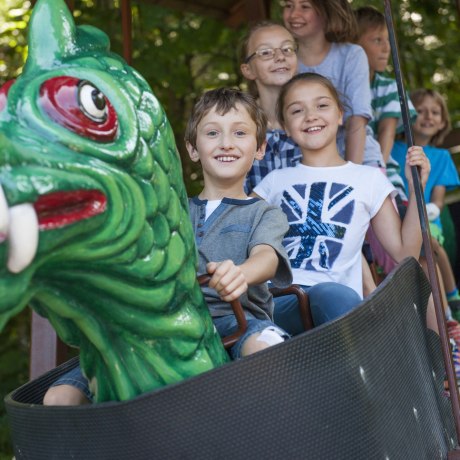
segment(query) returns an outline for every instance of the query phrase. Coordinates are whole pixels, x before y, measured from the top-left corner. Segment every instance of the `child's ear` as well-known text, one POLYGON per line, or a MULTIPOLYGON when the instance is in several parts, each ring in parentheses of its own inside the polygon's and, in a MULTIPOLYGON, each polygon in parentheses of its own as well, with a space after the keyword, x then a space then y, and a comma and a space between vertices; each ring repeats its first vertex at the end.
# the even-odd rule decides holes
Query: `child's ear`
POLYGON ((257 150, 255 155, 255 159, 257 160, 261 160, 264 158, 265 154, 266 146, 267 146, 267 142, 268 141, 264 140, 260 147, 257 150))
POLYGON ((189 154, 190 159, 194 162, 198 162, 199 160, 199 156, 198 152, 195 147, 193 147, 191 143, 187 141, 186 143, 186 147, 189 154))
POLYGON ((343 112, 340 112, 339 122, 338 120, 339 127, 340 126, 344 125, 343 124, 343 112))
POLYGON ((255 80, 256 78, 249 64, 244 63, 240 65, 240 69, 243 76, 248 80, 255 80))

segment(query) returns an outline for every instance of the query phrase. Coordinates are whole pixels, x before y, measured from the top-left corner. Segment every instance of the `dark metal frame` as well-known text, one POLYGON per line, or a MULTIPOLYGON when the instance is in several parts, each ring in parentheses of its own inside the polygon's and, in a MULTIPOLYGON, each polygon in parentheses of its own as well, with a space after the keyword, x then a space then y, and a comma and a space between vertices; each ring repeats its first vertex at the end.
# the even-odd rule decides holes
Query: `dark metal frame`
MULTIPOLYGON (((423 243, 428 269, 428 276, 430 281, 434 304, 437 323, 450 393, 450 397, 457 436, 457 445, 454 451, 448 453, 448 459, 460 459, 460 448, 458 442, 460 438, 460 411, 458 387, 450 347, 441 295, 441 289, 438 277, 431 241, 431 237, 424 196, 424 192, 420 182, 420 175, 417 167, 412 165, 411 169, 422 233, 423 243)), ((391 49, 401 108, 406 140, 408 148, 414 145, 407 98, 399 58, 398 48, 391 7, 391 0, 384 0, 385 17, 389 34, 391 49)))

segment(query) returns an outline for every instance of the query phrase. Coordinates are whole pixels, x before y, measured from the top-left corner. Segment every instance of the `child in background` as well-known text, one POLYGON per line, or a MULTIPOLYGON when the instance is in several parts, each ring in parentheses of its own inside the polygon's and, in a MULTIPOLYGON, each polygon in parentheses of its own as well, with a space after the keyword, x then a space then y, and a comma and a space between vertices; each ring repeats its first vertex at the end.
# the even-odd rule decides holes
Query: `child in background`
MULTIPOLYGON (((395 140, 395 136, 403 131, 400 102, 396 80, 382 75, 388 64, 390 52, 389 34, 383 14, 373 7, 367 6, 359 8, 355 11, 359 31, 358 44, 362 46, 365 51, 369 61, 370 77, 372 96, 372 105, 374 118, 370 123, 381 147, 387 168, 387 176, 398 191, 396 199, 400 213, 404 215, 407 199, 405 185, 400 173, 400 166, 390 155, 395 140)), ((454 275, 445 251, 436 240, 432 238, 433 251, 438 255, 443 267, 443 272, 438 269, 438 277, 441 287, 441 297, 443 306, 446 311, 449 336, 454 339, 460 345, 460 326, 458 322, 452 320, 445 291, 449 291, 451 303, 456 303, 455 298, 459 296, 456 288, 454 275)), ((460 355, 457 344, 453 350, 454 359, 457 376, 460 377, 460 355)), ((416 120, 418 114, 409 98, 408 105, 412 122, 416 120)), ((394 266, 389 264, 381 267, 386 275, 394 266)), ((427 275, 427 264, 425 258, 421 257, 420 262, 427 275)), ((432 175, 435 167, 432 162, 432 175)), ((433 304, 431 296, 428 303, 433 304)))
POLYGON ((288 0, 283 2, 283 16, 284 24, 298 42, 298 72, 314 72, 328 77, 341 96, 341 102, 344 107, 344 123, 339 129, 337 139, 339 151, 342 157, 355 163, 381 167, 385 166, 380 148, 368 126, 368 122, 372 118, 371 95, 369 84, 369 69, 366 55, 361 47, 353 43, 357 35, 357 27, 355 17, 347 0, 288 0))
POLYGON ((266 138, 267 144, 264 158, 259 160, 256 159, 248 175, 245 188, 248 194, 271 170, 294 166, 301 160, 301 153, 299 148, 285 132, 278 123, 275 110, 277 98, 283 84, 290 80, 297 71, 297 45, 291 33, 281 25, 268 21, 262 21, 251 27, 242 41, 240 53, 240 67, 242 74, 249 83, 249 90, 257 99, 257 103, 267 116, 268 126, 266 138))
MULTIPOLYGON (((283 241, 290 259, 295 283, 300 285, 308 292, 314 323, 318 325, 331 320, 349 311, 362 301, 362 272, 360 260, 361 246, 370 223, 382 245, 395 260, 399 261, 408 256, 418 257, 422 240, 410 171, 412 165, 420 166, 422 185, 426 182, 429 171, 429 163, 420 147, 412 147, 408 150, 406 171, 409 175, 409 201, 406 215, 402 223, 390 199, 394 189, 388 180, 378 169, 345 161, 338 153, 336 141, 337 132, 343 121, 344 109, 336 90, 329 80, 315 73, 298 74, 284 86, 279 96, 277 114, 280 123, 302 150, 302 162, 293 168, 271 171, 254 190, 257 195, 278 206, 287 214, 290 228, 283 241)), ((291 333, 297 333, 300 320, 297 313, 282 296, 275 301, 275 322, 291 333)))
MULTIPOLYGON (((260 159, 264 156, 265 144, 266 118, 251 95, 233 89, 223 88, 206 92, 195 105, 187 126, 185 138, 191 161, 200 161, 203 169, 204 187, 199 195, 189 200, 190 212, 198 250, 198 273, 207 273, 211 275, 209 287, 203 289, 215 326, 222 337, 234 333, 239 325, 228 302, 240 298, 248 324, 247 330, 230 350, 231 356, 236 359, 253 353, 284 341, 290 336, 272 322, 273 310, 273 299, 266 282, 270 279, 275 286, 285 287, 291 284, 292 278, 288 257, 282 245, 282 239, 288 228, 285 216, 280 209, 256 198, 248 198, 243 189, 245 178, 255 158, 260 159)), ((44 399, 44 405, 71 405, 88 403, 91 397, 86 379, 78 368, 58 379, 46 393, 44 399)))
MULTIPOLYGON (((424 193, 430 225, 431 234, 441 243, 435 250, 445 287, 448 301, 451 305, 460 298, 447 254, 442 246, 443 240, 441 220, 439 216, 444 204, 446 189, 452 189, 460 185, 458 173, 448 150, 438 148, 450 129, 450 120, 447 105, 444 99, 437 91, 425 89, 419 89, 412 92, 410 96, 418 114, 417 118, 412 126, 414 142, 423 146, 432 165, 432 169, 424 193)), ((401 141, 395 141, 391 154, 400 165, 404 164, 406 144, 401 141)), ((407 189, 407 179, 405 183, 407 189)))
MULTIPOLYGON (((404 183, 400 174, 399 164, 390 156, 396 134, 403 131, 401 111, 398 90, 396 80, 388 77, 383 74, 388 65, 391 50, 389 40, 389 35, 383 14, 373 7, 367 6, 359 8, 355 11, 358 27, 358 44, 365 50, 369 63, 369 71, 372 99, 373 119, 369 123, 380 146, 387 169, 387 175, 397 190, 401 201, 407 201, 404 183)), ((408 104, 411 119, 415 120, 417 113, 409 99, 408 104)))

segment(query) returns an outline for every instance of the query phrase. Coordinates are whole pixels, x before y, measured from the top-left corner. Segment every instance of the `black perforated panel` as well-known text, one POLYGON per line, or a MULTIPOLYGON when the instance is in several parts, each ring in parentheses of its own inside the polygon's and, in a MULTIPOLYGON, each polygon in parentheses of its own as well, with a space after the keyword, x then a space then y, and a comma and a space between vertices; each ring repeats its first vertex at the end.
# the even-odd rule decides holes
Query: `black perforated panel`
POLYGON ((161 390, 143 395, 129 402, 67 408, 37 406, 50 382, 76 362, 70 362, 13 392, 6 399, 17 459, 211 459, 390 459, 413 460, 446 458, 447 451, 456 444, 449 400, 443 394, 444 371, 438 338, 423 327, 429 286, 415 259, 408 259, 381 285, 374 295, 347 316, 245 359, 161 390))

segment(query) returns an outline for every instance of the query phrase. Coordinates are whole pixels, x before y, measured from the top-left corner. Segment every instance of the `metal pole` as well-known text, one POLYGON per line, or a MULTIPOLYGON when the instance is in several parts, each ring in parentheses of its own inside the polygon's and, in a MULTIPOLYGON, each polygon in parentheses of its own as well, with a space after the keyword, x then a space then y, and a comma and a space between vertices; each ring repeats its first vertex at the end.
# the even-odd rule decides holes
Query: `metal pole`
MULTIPOLYGON (((458 389, 450 348, 441 296, 440 286, 437 274, 436 265, 433 252, 431 245, 431 237, 423 192, 420 182, 420 176, 417 167, 412 166, 411 170, 422 232, 423 243, 428 269, 428 276, 430 281, 433 297, 438 328, 441 341, 442 350, 450 393, 450 396, 457 437, 457 444, 455 451, 448 452, 448 459, 460 459, 460 448, 458 445, 458 440, 460 440, 460 410, 458 389)), ((389 36, 395 73, 405 132, 408 147, 414 146, 407 99, 403 81, 399 58, 398 49, 392 15, 391 4, 391 0, 384 0, 385 15, 389 36)))

